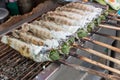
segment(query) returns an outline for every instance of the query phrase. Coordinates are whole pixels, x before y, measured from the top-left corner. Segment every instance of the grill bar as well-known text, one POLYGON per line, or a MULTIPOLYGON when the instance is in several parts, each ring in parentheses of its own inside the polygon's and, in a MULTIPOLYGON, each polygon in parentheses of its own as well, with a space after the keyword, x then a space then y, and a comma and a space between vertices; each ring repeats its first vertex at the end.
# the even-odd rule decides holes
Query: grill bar
POLYGON ((13 51, 9 52, 10 53, 6 55, 0 59, 2 63, 3 60, 9 59, 8 58, 12 57, 11 54, 12 56, 14 51, 12 50, 13 51))
MULTIPOLYGON (((24 77, 22 77, 22 79, 25 78, 26 76, 28 76, 29 72, 32 71, 31 69, 33 68, 33 69, 36 68, 35 65, 36 63, 33 64, 31 65, 30 66, 28 65, 28 67, 27 70, 24 71, 24 72, 22 72, 20 75, 22 75, 19 78, 22 76, 25 75, 24 77), (30 71, 29 70, 30 70, 30 71), (26 75, 25 75, 26 74, 26 75)), ((30 64, 30 63, 29 63, 30 64)))
POLYGON ((3 53, 3 51, 0 52, 1 54, 0 55, 0 59, 4 57, 7 53, 12 51, 14 49, 6 49, 3 53))
POLYGON ((18 52, 9 47, 5 45, 1 44, 0 49, 2 46, 2 49, 0 51, 1 55, 0 56, 0 68, 1 66, 0 70, 1 72, 0 74, 4 74, 4 75, 9 77, 10 80, 14 80, 14 79, 18 80, 21 79, 26 80, 28 78, 32 79, 39 73, 43 70, 42 66, 45 65, 43 66, 47 66, 51 63, 50 62, 44 63, 35 63, 35 62, 25 58, 20 55, 19 54, 18 52), (4 71, 2 70, 3 68, 7 70, 12 70, 10 71, 4 71), (23 67, 23 71, 22 69, 23 67), (13 74, 12 72, 13 70, 13 74))
MULTIPOLYGON (((38 64, 35 64, 30 67, 28 68, 33 69, 27 73, 22 79, 28 78, 27 79, 30 77, 28 76, 34 74, 34 71, 39 67, 40 67, 41 64, 37 65, 38 64)), ((41 67, 41 69, 42 69, 42 68, 41 67)))
POLYGON ((14 80, 14 78, 13 78, 9 75, 7 75, 3 73, 0 71, 0 75, 4 75, 8 78, 10 79, 8 80, 14 80))
MULTIPOLYGON (((30 80, 34 78, 35 76, 36 75, 40 73, 41 71, 39 68, 38 71, 33 74, 32 75, 29 79, 30 80)), ((51 63, 48 62, 46 62, 44 66, 46 67, 51 63)), ((42 66, 41 65, 41 67, 42 67, 42 66)))

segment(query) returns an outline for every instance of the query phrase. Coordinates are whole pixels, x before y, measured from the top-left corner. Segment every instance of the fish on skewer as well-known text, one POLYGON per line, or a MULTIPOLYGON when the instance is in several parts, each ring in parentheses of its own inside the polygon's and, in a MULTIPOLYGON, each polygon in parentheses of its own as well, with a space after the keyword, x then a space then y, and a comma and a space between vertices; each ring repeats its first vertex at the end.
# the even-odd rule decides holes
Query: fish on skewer
POLYGON ((17 31, 19 30, 16 30, 12 32, 12 35, 17 38, 20 39, 21 39, 26 42, 28 43, 32 43, 36 45, 43 46, 43 44, 44 44, 42 39, 38 38, 35 36, 34 36, 31 34, 27 32, 25 32, 21 30, 17 31))
POLYGON ((50 30, 60 31, 64 31, 63 28, 62 28, 57 25, 56 26, 54 22, 46 21, 40 20, 38 21, 33 21, 32 24, 35 25, 42 26, 40 27, 46 28, 50 30))
POLYGON ((75 21, 68 18, 56 15, 54 15, 44 14, 43 16, 42 14, 42 19, 45 20, 49 21, 53 21, 58 24, 62 24, 70 26, 74 25, 72 24, 76 22, 75 21))
POLYGON ((49 40, 51 39, 44 40, 37 37, 27 32, 26 34, 26 32, 22 32, 20 29, 20 31, 16 30, 12 32, 12 35, 17 38, 22 40, 27 43, 31 43, 38 46, 46 46, 50 49, 53 48, 57 48, 59 46, 59 42, 57 40, 53 39, 49 40))
POLYGON ((22 25, 22 30, 26 32, 26 31, 30 31, 31 32, 36 36, 40 38, 45 40, 48 39, 55 39, 59 41, 63 39, 67 39, 67 37, 68 37, 73 34, 71 34, 71 33, 63 31, 57 31, 51 30, 51 31, 46 28, 42 28, 41 26, 37 25, 35 25, 26 23, 22 25))
POLYGON ((91 21, 93 18, 96 18, 101 15, 102 11, 98 12, 93 12, 85 11, 78 9, 76 9, 72 7, 68 7, 62 6, 64 7, 60 7, 56 8, 56 11, 63 11, 68 12, 75 13, 79 15, 84 16, 84 18, 86 18, 91 21))
POLYGON ((56 11, 63 11, 75 13, 83 16, 84 15, 85 15, 84 11, 72 8, 64 7, 65 6, 56 8, 55 12, 56 11))
POLYGON ((101 8, 97 8, 91 5, 89 5, 78 3, 71 3, 64 6, 67 7, 72 7, 73 8, 82 10, 92 12, 101 12, 103 10, 101 8))
POLYGON ((51 11, 46 14, 52 15, 56 15, 65 17, 71 19, 77 20, 81 20, 81 17, 83 20, 83 16, 80 15, 75 13, 63 11, 51 11))
POLYGON ((46 20, 49 21, 53 21, 57 24, 59 25, 63 24, 61 25, 74 26, 81 26, 79 27, 83 26, 82 27, 89 23, 91 21, 85 20, 87 19, 82 19, 78 21, 77 20, 68 18, 63 16, 52 14, 46 14, 42 16, 42 20, 43 18, 46 22, 46 20), (81 23, 82 23, 82 24, 81 25, 81 23))
POLYGON ((80 26, 67 26, 68 25, 58 24, 52 21, 43 21, 44 20, 34 21, 32 24, 34 25, 39 25, 42 26, 42 23, 43 25, 46 25, 47 28, 50 30, 52 30, 52 29, 56 31, 65 31, 65 32, 68 32, 72 34, 75 33, 80 28, 80 26), (54 29, 53 29, 54 28, 54 29))
POLYGON ((2 42, 9 45, 11 47, 17 51, 20 52, 21 55, 25 57, 29 58, 37 62, 51 61, 50 57, 49 59, 49 54, 48 53, 44 53, 47 48, 42 46, 37 46, 32 44, 28 44, 22 41, 15 38, 14 38, 7 36, 3 36, 1 40, 1 42, 2 42))
POLYGON ((22 25, 22 31, 26 31, 24 32, 29 31, 31 31, 34 35, 43 39, 52 39, 52 35, 51 35, 49 30, 48 29, 39 27, 31 24, 25 23, 22 25))
MULTIPOLYGON (((91 21, 89 21, 86 19, 81 19, 80 21, 78 20, 79 21, 72 19, 72 20, 69 18, 63 16, 57 15, 53 13, 52 14, 50 13, 51 14, 46 14, 42 16, 42 20, 43 19, 46 21, 51 21, 57 24, 62 26, 62 27, 66 29, 72 26, 73 28, 73 25, 75 29, 76 28, 75 30, 79 28, 84 28, 85 30, 85 26, 87 29, 87 27, 90 22, 91 21)), ((92 17, 91 20, 93 19, 92 17)), ((68 29, 68 31, 69 31, 69 30, 68 29)))
MULTIPOLYGON (((63 17, 68 18, 73 20, 77 23, 85 25, 85 24, 89 23, 94 19, 92 17, 88 17, 87 15, 87 18, 85 14, 84 16, 82 15, 70 12, 64 11, 52 11, 47 13, 48 15, 55 16, 55 15, 63 17)), ((84 13, 85 13, 85 12, 84 11, 84 13)), ((90 13, 89 14, 90 16, 90 13)), ((92 14, 92 16, 93 16, 93 15, 92 14)))

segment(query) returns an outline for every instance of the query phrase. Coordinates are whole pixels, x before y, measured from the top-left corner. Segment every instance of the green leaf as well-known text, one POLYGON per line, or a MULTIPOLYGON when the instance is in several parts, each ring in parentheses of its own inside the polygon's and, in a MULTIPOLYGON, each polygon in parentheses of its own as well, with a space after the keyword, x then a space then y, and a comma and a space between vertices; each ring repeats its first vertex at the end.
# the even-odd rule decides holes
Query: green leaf
POLYGON ((84 30, 80 29, 77 33, 78 37, 81 38, 86 37, 88 34, 88 32, 84 30))
POLYGON ((107 18, 103 15, 100 16, 101 20, 105 20, 107 18))
POLYGON ((61 59, 60 58, 59 52, 56 50, 51 50, 50 53, 49 57, 54 61, 57 60, 61 59))
POLYGON ((70 45, 74 43, 75 39, 76 38, 72 37, 68 40, 69 45, 70 45))
POLYGON ((89 24, 87 28, 87 31, 90 32, 92 31, 95 26, 95 23, 93 22, 89 24))
POLYGON ((100 16, 97 20, 97 21, 98 26, 101 22, 101 20, 100 16))
POLYGON ((67 54, 69 54, 70 48, 69 44, 65 43, 61 46, 61 49, 62 53, 67 54))
POLYGON ((109 12, 110 11, 106 10, 103 15, 107 17, 109 13, 109 12))

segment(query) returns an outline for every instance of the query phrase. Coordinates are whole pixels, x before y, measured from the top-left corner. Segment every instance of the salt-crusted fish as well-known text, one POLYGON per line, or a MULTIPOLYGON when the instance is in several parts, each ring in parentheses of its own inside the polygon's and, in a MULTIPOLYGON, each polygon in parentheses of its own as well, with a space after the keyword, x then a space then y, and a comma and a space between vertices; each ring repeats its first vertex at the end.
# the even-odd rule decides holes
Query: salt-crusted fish
POLYGON ((9 45, 11 47, 17 51, 21 53, 20 54, 24 56, 25 57, 32 59, 37 62, 51 61, 50 57, 49 59, 49 54, 43 52, 47 49, 45 47, 41 46, 37 46, 32 44, 28 44, 20 40, 7 36, 3 36, 1 40, 1 42, 2 42, 9 45))
POLYGON ((34 25, 38 25, 44 28, 46 28, 50 30, 61 31, 62 31, 64 30, 60 27, 56 26, 53 22, 40 20, 38 21, 33 21, 32 24, 34 25))
POLYGON ((44 40, 39 38, 31 34, 28 34, 28 33, 16 30, 12 32, 14 33, 12 35, 17 38, 22 40, 27 43, 32 44, 39 46, 46 46, 50 49, 53 48, 57 48, 59 46, 59 42, 57 40, 53 39, 49 40, 50 39, 44 40))
POLYGON ((72 8, 70 8, 63 6, 64 7, 60 7, 56 8, 56 11, 63 11, 75 13, 81 15, 85 15, 84 12, 84 11, 72 8))
POLYGON ((22 26, 22 30, 25 31, 30 31, 36 36, 42 39, 52 39, 52 35, 51 35, 49 30, 45 28, 38 27, 37 25, 27 24, 29 23, 24 23, 22 26))
POLYGON ((68 12, 64 11, 50 11, 52 12, 48 12, 47 14, 52 15, 56 15, 68 18, 75 20, 79 20, 84 17, 82 17, 82 16, 75 13, 68 12))
MULTIPOLYGON (((56 22, 54 23, 61 25, 62 23, 62 25, 75 26, 80 26, 84 24, 82 23, 81 25, 80 21, 74 20, 75 19, 70 19, 66 17, 57 15, 45 14, 47 15, 42 16, 44 20, 56 22)), ((88 20, 84 20, 84 23, 90 22, 88 20)))
POLYGON ((95 12, 93 11, 100 12, 103 10, 101 8, 97 8, 91 5, 89 5, 78 3, 71 3, 64 6, 67 7, 71 7, 76 9, 80 9, 86 11, 95 12))
MULTIPOLYGON (((85 18, 83 19, 86 19, 90 21, 94 20, 93 19, 98 17, 101 13, 102 12, 94 12, 84 11, 80 9, 76 9, 72 7, 68 7, 62 6, 64 7, 59 7, 55 10, 57 11, 61 11, 62 12, 63 11, 68 12, 75 13, 83 17, 85 18)), ((79 18, 79 17, 78 16, 78 18, 79 18)), ((81 18, 81 17, 80 16, 80 18, 81 18)))
POLYGON ((73 35, 71 33, 62 31, 55 31, 53 30, 51 31, 45 28, 43 28, 38 25, 35 25, 26 23, 22 25, 22 30, 25 31, 30 31, 36 36, 40 38, 45 40, 48 39, 57 39, 58 41, 63 39, 67 39, 68 36, 73 35))
POLYGON ((62 17, 55 15, 44 14, 43 16, 42 14, 42 19, 49 21, 53 21, 58 24, 62 24, 69 25, 69 26, 74 24, 71 23, 74 23, 73 20, 63 17, 62 17))

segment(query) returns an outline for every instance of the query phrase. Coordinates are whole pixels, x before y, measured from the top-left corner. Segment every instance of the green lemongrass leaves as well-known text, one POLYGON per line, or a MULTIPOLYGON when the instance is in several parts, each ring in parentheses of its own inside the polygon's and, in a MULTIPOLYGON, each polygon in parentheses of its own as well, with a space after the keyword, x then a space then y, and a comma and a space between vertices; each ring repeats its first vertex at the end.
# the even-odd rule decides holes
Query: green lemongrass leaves
POLYGON ((56 50, 51 50, 49 56, 53 61, 61 59, 60 58, 60 56, 58 51, 56 50))

